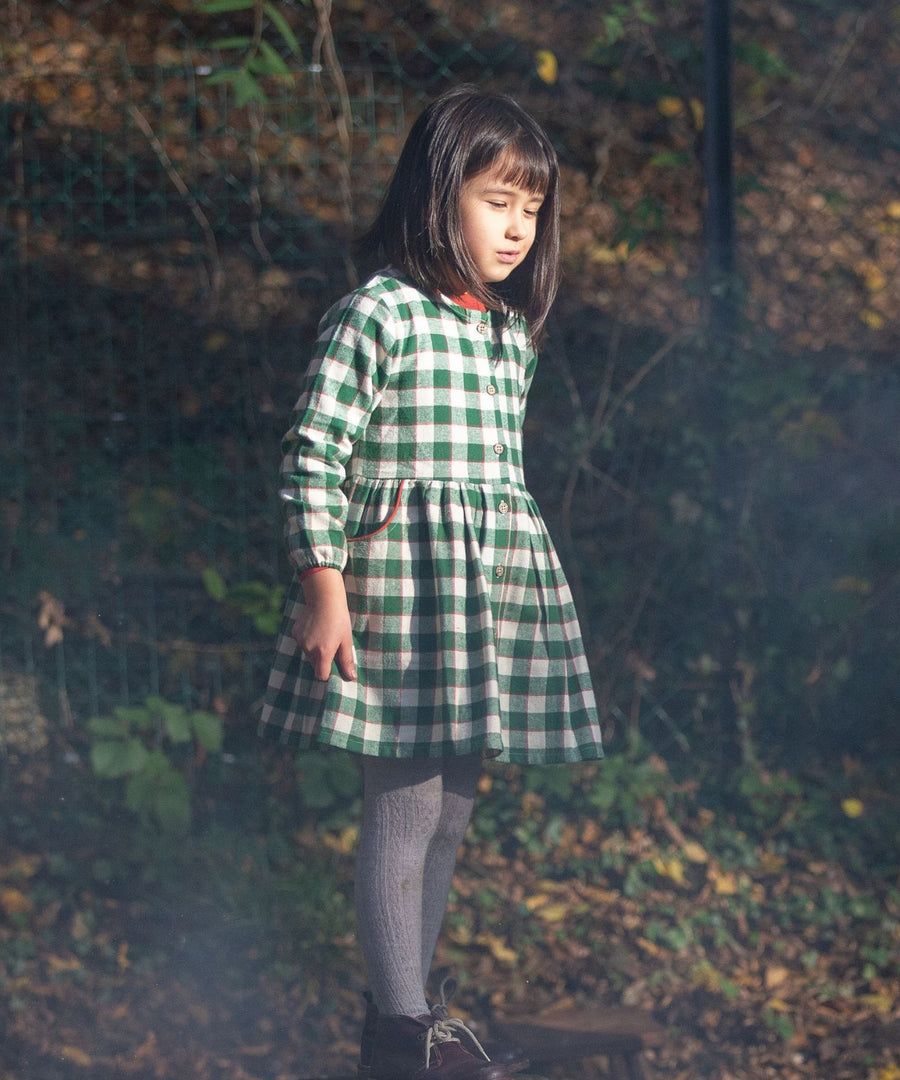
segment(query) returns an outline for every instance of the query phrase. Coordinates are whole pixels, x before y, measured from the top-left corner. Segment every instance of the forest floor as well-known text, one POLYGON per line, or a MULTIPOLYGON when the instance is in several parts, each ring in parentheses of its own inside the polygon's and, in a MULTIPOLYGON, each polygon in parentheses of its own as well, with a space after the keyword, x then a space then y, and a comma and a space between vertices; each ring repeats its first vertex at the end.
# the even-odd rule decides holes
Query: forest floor
MULTIPOLYGON (((629 827, 603 828, 583 798, 598 782, 592 766, 565 795, 573 811, 562 816, 552 798, 529 791, 516 771, 493 769, 483 777, 481 801, 461 858, 435 969, 451 970, 460 982, 456 1011, 486 1035, 490 1019, 556 1007, 624 1004, 646 1009, 668 1032, 663 1045, 647 1054, 654 1076, 676 1079, 897 1080, 900 1076, 900 892, 890 854, 878 847, 879 815, 894 812, 894 796, 848 765, 853 783, 816 795, 781 776, 764 778, 755 807, 760 830, 751 836, 730 815, 694 805, 676 820, 663 797, 645 796, 629 827)), ((147 1079, 280 1080, 352 1074, 358 1045, 364 982, 352 928, 352 857, 357 831, 354 812, 325 829, 309 823, 288 834, 220 821, 183 840, 155 839, 78 794, 77 765, 42 761, 19 769, 4 784, 0 806, 7 827, 0 845, 0 1076, 5 1080, 147 1079)), ((564 1068, 565 1077, 603 1075, 603 1061, 589 1060, 564 1068)), ((661 761, 649 764, 667 782, 661 761)))

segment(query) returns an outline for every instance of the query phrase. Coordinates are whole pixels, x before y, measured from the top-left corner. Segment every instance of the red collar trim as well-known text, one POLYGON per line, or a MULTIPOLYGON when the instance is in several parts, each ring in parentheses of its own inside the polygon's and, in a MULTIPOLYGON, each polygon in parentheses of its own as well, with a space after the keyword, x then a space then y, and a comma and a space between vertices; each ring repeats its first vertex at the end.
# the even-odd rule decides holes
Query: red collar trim
POLYGON ((467 309, 485 312, 488 310, 484 304, 470 293, 466 292, 458 296, 451 298, 453 302, 467 309))

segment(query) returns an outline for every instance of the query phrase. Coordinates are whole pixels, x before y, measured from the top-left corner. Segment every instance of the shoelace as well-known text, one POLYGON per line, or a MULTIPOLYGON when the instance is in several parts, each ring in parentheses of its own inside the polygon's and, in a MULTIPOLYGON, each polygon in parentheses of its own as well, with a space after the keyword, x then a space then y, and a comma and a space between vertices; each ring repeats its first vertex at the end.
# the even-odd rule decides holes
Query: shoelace
POLYGON ((473 1032, 461 1020, 449 1016, 447 1002, 455 989, 455 981, 449 978, 444 980, 440 988, 441 1002, 430 1007, 433 1022, 426 1032, 426 1071, 430 1065, 431 1052, 433 1045, 454 1041, 461 1042, 457 1031, 469 1038, 487 1062, 490 1058, 473 1032))

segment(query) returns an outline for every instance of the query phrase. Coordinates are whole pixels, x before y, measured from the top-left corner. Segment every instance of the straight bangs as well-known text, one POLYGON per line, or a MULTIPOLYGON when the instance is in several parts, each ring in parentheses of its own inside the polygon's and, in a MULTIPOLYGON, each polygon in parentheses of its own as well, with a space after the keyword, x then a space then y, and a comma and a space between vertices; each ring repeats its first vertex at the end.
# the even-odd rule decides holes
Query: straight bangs
POLYGON ((555 162, 548 158, 547 149, 525 133, 521 133, 519 138, 492 154, 491 159, 476 165, 470 164, 465 176, 466 181, 484 171, 491 170, 504 183, 542 198, 546 197, 555 175, 555 162))

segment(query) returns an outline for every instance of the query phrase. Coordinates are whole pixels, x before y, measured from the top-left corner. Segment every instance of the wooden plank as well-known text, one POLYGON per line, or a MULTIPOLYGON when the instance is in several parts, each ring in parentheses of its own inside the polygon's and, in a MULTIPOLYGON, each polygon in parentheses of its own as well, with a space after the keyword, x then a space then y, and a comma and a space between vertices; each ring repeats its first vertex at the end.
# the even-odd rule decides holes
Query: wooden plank
POLYGON ((525 1017, 495 1021, 491 1030, 501 1039, 516 1046, 535 1063, 548 1064, 597 1055, 636 1055, 647 1047, 660 1045, 665 1039, 665 1029, 645 1010, 633 1008, 588 1006, 553 1010, 525 1017))

